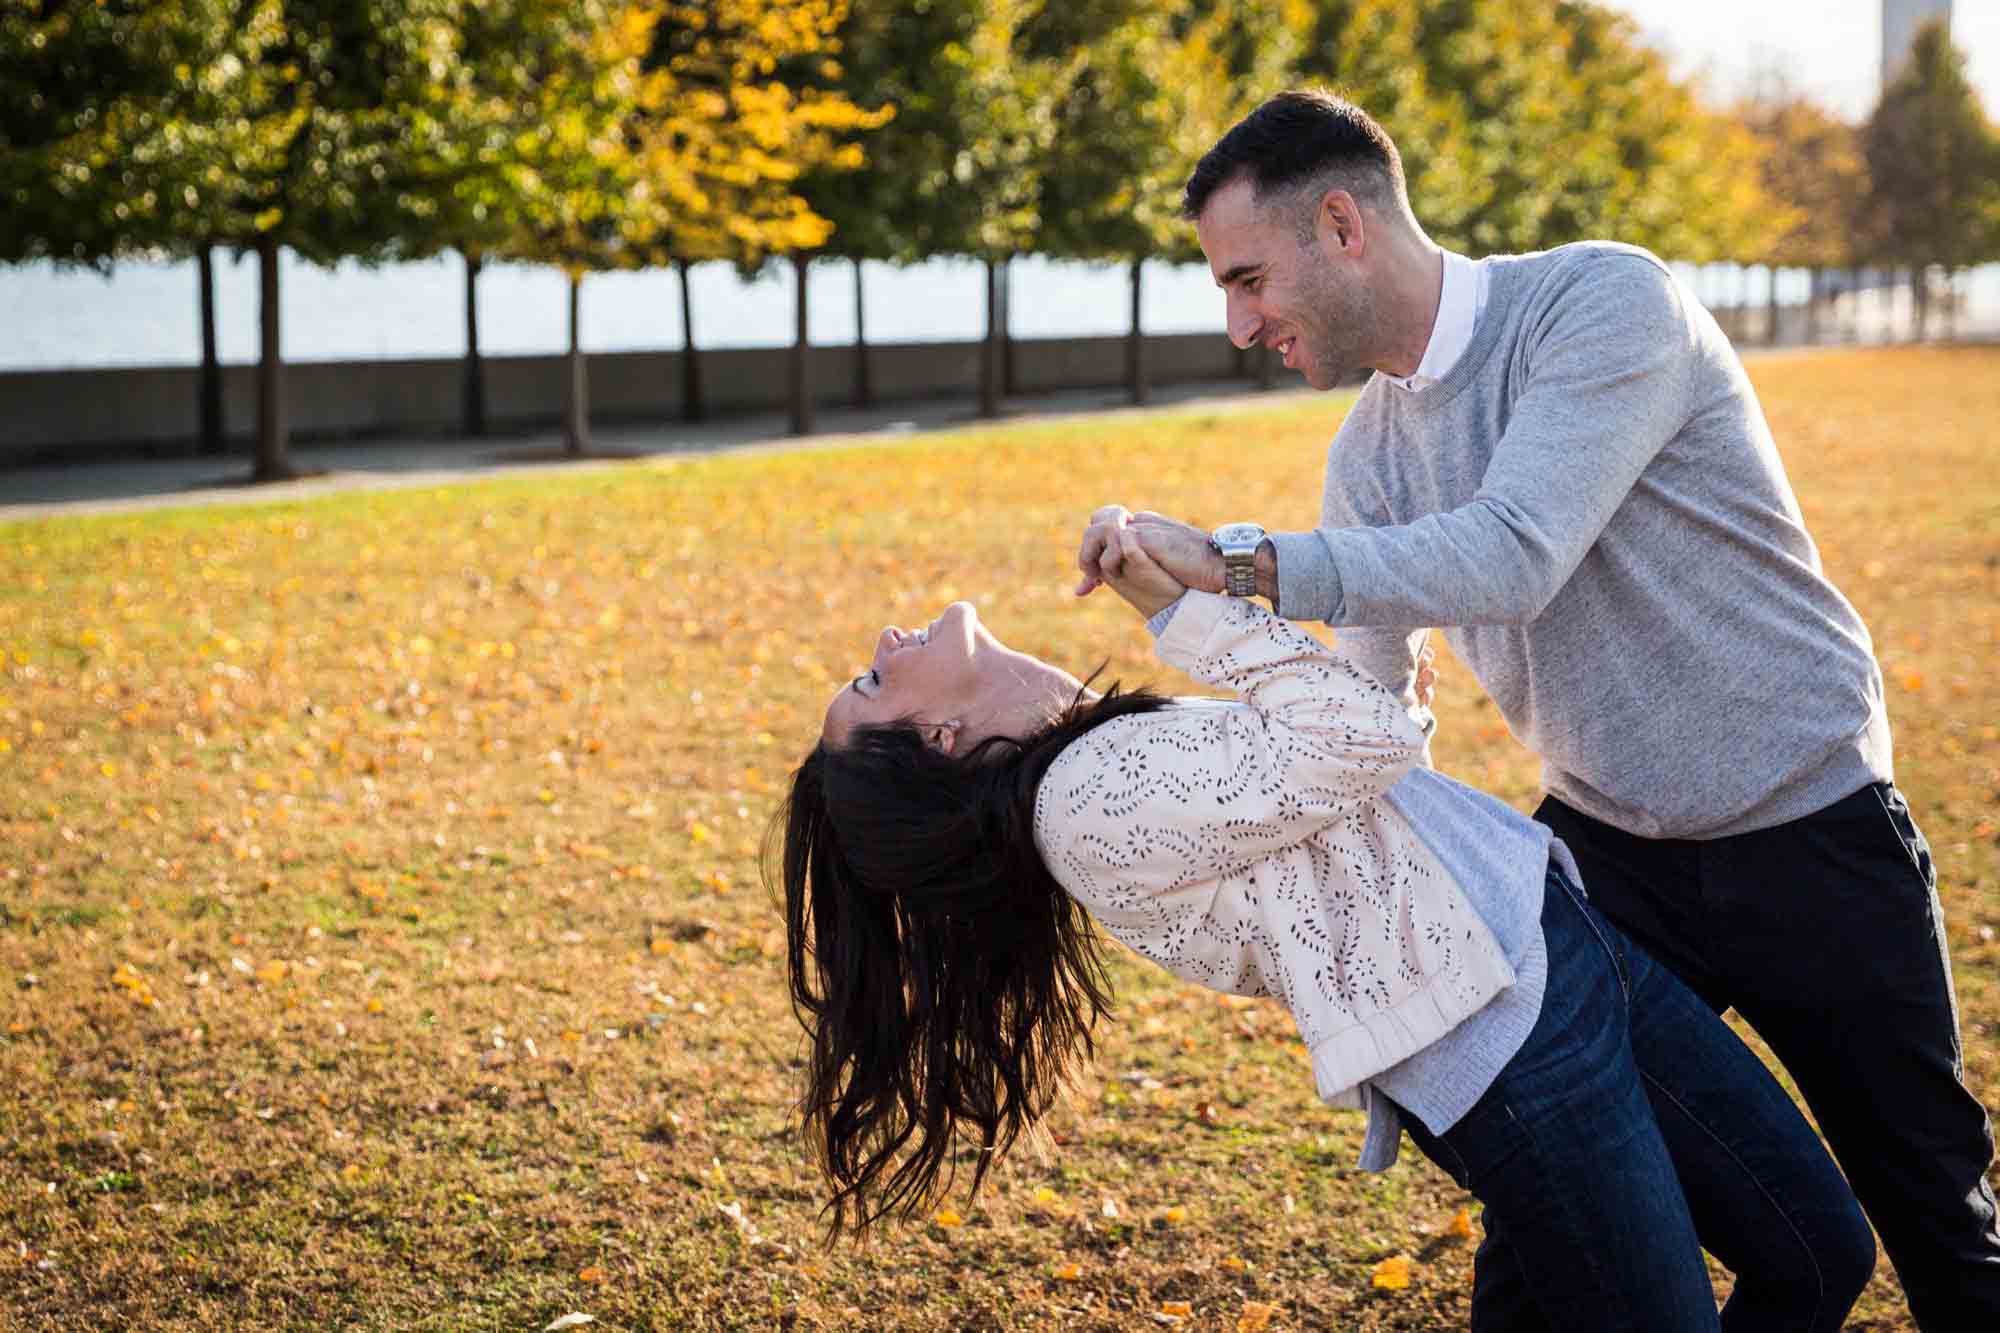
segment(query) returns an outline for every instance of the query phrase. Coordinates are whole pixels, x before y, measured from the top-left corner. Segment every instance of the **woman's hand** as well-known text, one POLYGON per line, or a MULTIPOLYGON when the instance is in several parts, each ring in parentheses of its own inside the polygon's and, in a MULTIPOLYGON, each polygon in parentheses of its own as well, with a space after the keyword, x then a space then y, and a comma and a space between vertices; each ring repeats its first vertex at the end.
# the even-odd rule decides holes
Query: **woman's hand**
POLYGON ((1147 620, 1176 601, 1187 591, 1186 586, 1162 568, 1146 550, 1130 522, 1117 526, 1104 547, 1098 565, 1105 583, 1147 620))

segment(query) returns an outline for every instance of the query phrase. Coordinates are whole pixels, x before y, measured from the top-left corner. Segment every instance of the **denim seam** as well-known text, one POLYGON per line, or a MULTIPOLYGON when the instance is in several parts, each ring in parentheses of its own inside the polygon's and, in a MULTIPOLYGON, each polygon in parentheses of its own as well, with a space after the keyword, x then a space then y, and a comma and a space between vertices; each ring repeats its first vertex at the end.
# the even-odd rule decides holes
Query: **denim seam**
POLYGON ((1813 1270, 1819 1289, 1809 1326, 1817 1324, 1819 1314, 1826 1302, 1827 1283, 1816 1254, 1797 1224, 1778 1198, 1720 1135, 1716 1134, 1702 1118, 1696 1115, 1687 1104, 1645 1070, 1640 1069, 1641 1077, 1677 1108, 1740 1168, 1744 1175, 1780 1218, 1804 1252, 1813 1270))
POLYGON ((1620 984, 1622 996, 1629 1011, 1631 999, 1630 983, 1625 964, 1591 916, 1584 904, 1570 887, 1565 878, 1558 874, 1556 879, 1605 953, 1620 984))

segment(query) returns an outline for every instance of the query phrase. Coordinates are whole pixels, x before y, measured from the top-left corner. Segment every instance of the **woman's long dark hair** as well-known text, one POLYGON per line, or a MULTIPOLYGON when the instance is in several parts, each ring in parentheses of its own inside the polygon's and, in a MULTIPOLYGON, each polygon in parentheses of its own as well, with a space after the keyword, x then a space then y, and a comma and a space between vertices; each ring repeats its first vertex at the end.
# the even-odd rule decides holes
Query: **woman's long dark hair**
POLYGON ((1114 685, 1101 700, 1077 702, 1048 726, 1023 739, 990 738, 961 756, 940 752, 911 721, 856 727, 844 745, 818 744, 794 774, 789 796, 772 829, 783 828, 782 867, 792 1002, 812 1041, 802 1105, 806 1134, 835 1193, 826 1207, 831 1233, 863 1232, 884 1216, 914 1217, 950 1188, 953 1140, 964 1131, 978 1144, 973 1193, 994 1161, 1051 1106, 1077 1061, 1091 1054, 1091 1026, 1109 1006, 1109 983, 1089 916, 1056 884, 1033 840, 1036 790, 1064 746, 1112 718, 1159 709, 1169 701, 1147 691, 1120 692, 1114 685))

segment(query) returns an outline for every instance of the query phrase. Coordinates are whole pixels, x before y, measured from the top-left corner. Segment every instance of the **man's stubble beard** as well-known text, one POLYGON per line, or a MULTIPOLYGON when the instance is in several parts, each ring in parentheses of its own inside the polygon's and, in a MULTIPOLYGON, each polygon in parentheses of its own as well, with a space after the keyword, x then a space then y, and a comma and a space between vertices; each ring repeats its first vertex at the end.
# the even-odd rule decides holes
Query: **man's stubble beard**
POLYGON ((1312 355, 1310 367, 1301 369, 1310 385, 1319 390, 1333 389, 1371 362, 1376 321, 1373 293, 1360 283, 1344 284, 1335 278, 1326 262, 1315 255, 1307 267, 1302 322, 1306 324, 1312 355))

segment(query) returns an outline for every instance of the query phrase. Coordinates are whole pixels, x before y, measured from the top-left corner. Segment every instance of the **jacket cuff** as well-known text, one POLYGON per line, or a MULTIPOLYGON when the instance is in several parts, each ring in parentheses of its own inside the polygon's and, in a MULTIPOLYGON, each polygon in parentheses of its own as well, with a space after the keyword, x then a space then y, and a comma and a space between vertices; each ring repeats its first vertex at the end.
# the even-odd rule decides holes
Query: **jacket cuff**
POLYGON ((1326 543, 1317 531, 1268 533, 1276 558, 1276 597, 1273 608, 1285 618, 1292 620, 1318 620, 1336 624, 1341 612, 1342 590, 1339 573, 1326 543))
POLYGON ((1171 666, 1184 667, 1198 659, 1219 622, 1230 612, 1233 599, 1223 594, 1189 590, 1175 603, 1172 619, 1155 642, 1156 655, 1171 666))

